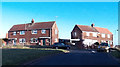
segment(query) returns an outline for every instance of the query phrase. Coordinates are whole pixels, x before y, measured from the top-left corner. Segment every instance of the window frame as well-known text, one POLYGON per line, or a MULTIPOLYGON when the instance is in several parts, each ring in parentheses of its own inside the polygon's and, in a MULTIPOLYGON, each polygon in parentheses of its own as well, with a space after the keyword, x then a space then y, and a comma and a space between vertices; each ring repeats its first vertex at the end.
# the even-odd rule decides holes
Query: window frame
POLYGON ((86 32, 86 36, 90 36, 90 32, 86 32))
POLYGON ((58 34, 57 29, 55 29, 55 34, 58 34))
POLYGON ((74 32, 74 36, 76 37, 77 36, 77 32, 74 32))
POLYGON ((13 33, 13 35, 16 35, 17 34, 15 30, 13 33))
POLYGON ((105 39, 105 34, 101 34, 103 39, 104 37, 105 39), (104 36, 103 37, 103 35, 104 35, 104 36))
POLYGON ((20 43, 26 43, 26 39, 24 38, 20 38, 19 40, 19 44, 20 43), (21 41, 22 39, 22 42, 21 41))
POLYGON ((38 43, 38 39, 37 38, 31 38, 31 43, 37 43, 38 43), (33 40, 35 39, 35 42, 33 40))
POLYGON ((41 32, 43 34, 46 34, 46 30, 44 29, 42 29, 41 32), (43 32, 44 30, 44 33, 43 32))
POLYGON ((55 38, 55 42, 58 42, 58 40, 59 39, 55 38))
POLYGON ((23 31, 20 31, 20 34, 21 35, 25 35, 25 31, 24 31, 24 34, 22 34, 21 33, 23 33, 23 31))
POLYGON ((93 33, 93 37, 97 37, 97 33, 93 33))
POLYGON ((110 34, 107 34, 107 37, 110 38, 111 37, 110 34))
POLYGON ((31 30, 31 32, 32 34, 37 34, 37 32, 36 28, 35 30, 31 30), (35 33, 35 32, 36 32, 36 33, 35 33))

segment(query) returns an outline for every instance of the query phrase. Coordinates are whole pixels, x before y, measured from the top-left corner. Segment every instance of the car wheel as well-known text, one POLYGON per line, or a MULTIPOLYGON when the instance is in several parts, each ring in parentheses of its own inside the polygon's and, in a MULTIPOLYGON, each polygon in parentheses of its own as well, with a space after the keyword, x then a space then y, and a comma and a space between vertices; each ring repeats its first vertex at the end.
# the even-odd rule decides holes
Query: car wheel
POLYGON ((57 49, 58 49, 58 47, 54 47, 57 49))

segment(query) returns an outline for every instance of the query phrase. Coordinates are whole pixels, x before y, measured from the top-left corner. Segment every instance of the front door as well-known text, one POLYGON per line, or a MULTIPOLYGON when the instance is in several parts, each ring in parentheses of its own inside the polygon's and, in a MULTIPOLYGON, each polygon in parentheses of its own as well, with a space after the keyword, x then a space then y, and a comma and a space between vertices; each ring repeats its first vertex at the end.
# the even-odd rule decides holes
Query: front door
POLYGON ((16 45, 16 40, 13 40, 13 45, 16 45))

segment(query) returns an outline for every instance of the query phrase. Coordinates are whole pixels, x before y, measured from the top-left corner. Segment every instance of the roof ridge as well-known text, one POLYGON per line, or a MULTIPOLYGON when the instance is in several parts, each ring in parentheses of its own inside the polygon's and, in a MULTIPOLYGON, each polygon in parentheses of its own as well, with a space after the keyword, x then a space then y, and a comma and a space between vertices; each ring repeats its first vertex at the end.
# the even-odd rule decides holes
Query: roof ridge
MULTIPOLYGON (((98 28, 102 28, 104 27, 96 27, 98 28)), ((103 28, 105 29, 107 29, 107 28, 103 28)))

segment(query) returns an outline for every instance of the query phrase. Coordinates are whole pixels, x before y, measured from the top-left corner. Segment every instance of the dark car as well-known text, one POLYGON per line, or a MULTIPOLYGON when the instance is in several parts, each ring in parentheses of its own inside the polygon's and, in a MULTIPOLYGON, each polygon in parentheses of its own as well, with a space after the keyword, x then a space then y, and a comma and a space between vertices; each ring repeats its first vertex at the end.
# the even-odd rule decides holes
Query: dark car
POLYGON ((54 43, 52 46, 52 48, 59 49, 59 48, 64 49, 70 49, 70 45, 67 45, 63 43, 54 43))
POLYGON ((98 51, 101 52, 109 52, 110 45, 107 43, 101 43, 98 47, 98 51))

